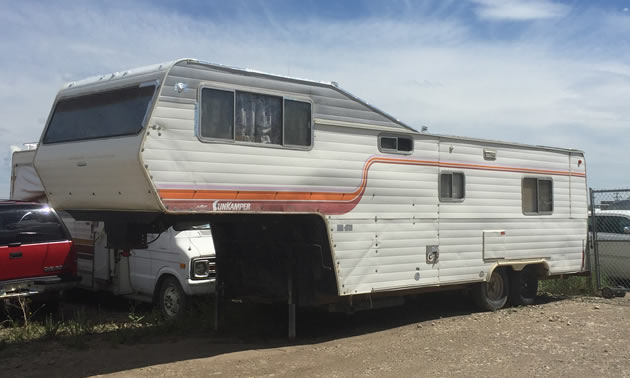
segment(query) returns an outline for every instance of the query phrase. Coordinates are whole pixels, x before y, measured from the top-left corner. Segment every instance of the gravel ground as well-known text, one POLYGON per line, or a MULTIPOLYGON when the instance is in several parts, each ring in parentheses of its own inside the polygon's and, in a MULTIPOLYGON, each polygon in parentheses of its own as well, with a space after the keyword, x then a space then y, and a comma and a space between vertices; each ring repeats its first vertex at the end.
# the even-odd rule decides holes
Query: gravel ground
POLYGON ((298 341, 290 344, 284 340, 284 311, 267 310, 253 311, 245 307, 230 319, 227 329, 222 336, 200 334, 195 337, 156 336, 150 343, 127 345, 114 345, 95 338, 83 349, 67 348, 53 341, 0 359, 3 367, 1 376, 53 376, 66 377, 108 374, 127 377, 180 376, 267 376, 336 377, 359 376, 391 377, 412 376, 506 376, 518 377, 535 376, 573 377, 630 376, 630 298, 605 299, 588 297, 568 298, 543 297, 533 306, 506 309, 492 313, 477 313, 468 299, 460 295, 442 294, 422 297, 401 307, 368 311, 351 316, 306 312, 298 313, 298 341))

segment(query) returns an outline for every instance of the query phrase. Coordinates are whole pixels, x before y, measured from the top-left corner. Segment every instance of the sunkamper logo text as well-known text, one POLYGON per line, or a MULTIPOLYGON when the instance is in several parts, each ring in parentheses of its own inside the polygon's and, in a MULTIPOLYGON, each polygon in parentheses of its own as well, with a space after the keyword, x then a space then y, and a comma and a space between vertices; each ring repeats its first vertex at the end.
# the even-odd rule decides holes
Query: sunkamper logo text
POLYGON ((212 207, 214 212, 215 211, 249 211, 251 207, 251 203, 242 203, 228 202, 224 202, 214 201, 212 207))

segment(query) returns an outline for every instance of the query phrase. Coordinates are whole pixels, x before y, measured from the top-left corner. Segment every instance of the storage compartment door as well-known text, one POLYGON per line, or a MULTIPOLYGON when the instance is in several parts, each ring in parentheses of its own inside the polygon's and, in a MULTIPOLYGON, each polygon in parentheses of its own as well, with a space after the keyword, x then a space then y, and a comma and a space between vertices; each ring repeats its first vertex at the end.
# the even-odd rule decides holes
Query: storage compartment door
POLYGON ((483 235, 483 256, 484 260, 492 260, 501 259, 505 258, 506 254, 506 234, 505 230, 486 230, 482 231, 483 235))

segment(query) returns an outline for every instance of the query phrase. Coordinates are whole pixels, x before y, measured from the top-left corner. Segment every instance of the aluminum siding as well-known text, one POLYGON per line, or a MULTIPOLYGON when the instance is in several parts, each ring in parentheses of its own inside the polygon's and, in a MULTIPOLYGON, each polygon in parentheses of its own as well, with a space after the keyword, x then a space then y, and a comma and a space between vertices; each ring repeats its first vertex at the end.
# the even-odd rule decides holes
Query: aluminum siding
POLYGON ((281 82, 192 66, 188 67, 176 65, 168 76, 162 95, 151 120, 158 130, 147 133, 142 157, 157 189, 214 190, 255 190, 343 192, 349 193, 360 187, 365 164, 372 157, 395 158, 434 163, 411 165, 376 162, 367 170, 367 184, 358 204, 348 213, 328 216, 341 296, 376 291, 484 280, 496 260, 483 260, 483 231, 500 229, 505 231, 506 259, 546 258, 553 273, 573 272, 581 270, 582 242, 585 238, 586 211, 581 211, 585 198, 585 178, 566 175, 528 172, 535 170, 584 173, 568 158, 572 152, 480 141, 462 141, 415 133, 415 148, 412 156, 384 154, 377 149, 377 137, 382 131, 330 125, 336 120, 379 126, 385 131, 396 132, 387 119, 331 89, 288 82, 281 82), (314 126, 314 148, 308 151, 222 143, 202 143, 195 135, 197 89, 202 82, 233 85, 308 97, 314 104, 314 117, 319 119, 314 126), (550 215, 523 215, 521 205, 521 179, 528 177, 553 177, 554 212, 550 215), (466 175, 466 199, 460 203, 438 202, 438 175, 439 171, 460 171, 466 175), (425 257, 426 245, 440 245, 440 258, 438 264, 426 264, 425 257), (483 148, 497 150, 497 161, 484 160, 483 148), (172 88, 180 82, 188 87, 180 94, 172 88), (486 168, 460 168, 467 165, 480 165, 486 168), (486 169, 508 167, 514 171, 486 169), (580 187, 584 195, 574 194, 580 187))

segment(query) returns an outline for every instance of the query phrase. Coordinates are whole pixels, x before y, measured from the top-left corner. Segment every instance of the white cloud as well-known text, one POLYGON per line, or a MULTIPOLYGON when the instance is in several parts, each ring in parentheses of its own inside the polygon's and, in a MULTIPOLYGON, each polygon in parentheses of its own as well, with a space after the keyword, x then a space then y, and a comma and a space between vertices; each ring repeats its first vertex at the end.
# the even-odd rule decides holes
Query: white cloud
POLYGON ((564 16, 569 10, 568 6, 550 1, 544 0, 471 0, 478 5, 477 14, 482 19, 496 20, 523 21, 554 18, 564 16))
MULTIPOLYGON (((5 7, 0 15, 0 49, 7 58, 0 61, 0 157, 0 199, 8 194, 10 159, 9 146, 37 140, 58 89, 64 82, 103 73, 119 71, 137 66, 188 57, 275 73, 326 81, 335 80, 343 87, 413 126, 429 125, 431 132, 582 149, 586 151, 591 185, 599 187, 628 185, 627 179, 616 173, 623 171, 630 139, 626 132, 630 117, 627 100, 630 96, 630 67, 626 50, 605 38, 612 35, 622 36, 627 25, 611 17, 584 18, 559 32, 551 26, 540 25, 516 38, 499 41, 479 39, 464 21, 443 16, 400 21, 384 18, 371 18, 350 22, 310 19, 298 21, 269 21, 242 16, 224 22, 121 3, 114 9, 92 9, 82 3, 72 2, 52 5, 17 2, 5 7), (584 35, 603 35, 602 39, 587 39, 584 35)), ((273 12, 267 12, 267 18, 273 18, 273 12)))

